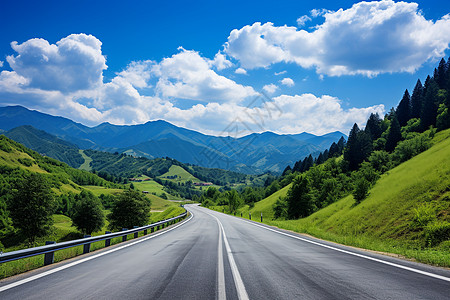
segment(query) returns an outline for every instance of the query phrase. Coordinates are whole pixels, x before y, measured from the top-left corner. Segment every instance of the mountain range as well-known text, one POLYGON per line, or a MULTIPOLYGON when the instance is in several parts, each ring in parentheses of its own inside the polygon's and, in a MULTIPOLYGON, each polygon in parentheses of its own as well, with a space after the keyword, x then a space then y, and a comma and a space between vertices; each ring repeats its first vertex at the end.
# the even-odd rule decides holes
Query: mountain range
POLYGON ((7 136, 23 143, 27 139, 29 148, 35 148, 41 143, 35 138, 56 142, 63 147, 67 146, 71 148, 75 145, 81 149, 92 149, 110 152, 117 152, 146 157, 151 159, 159 157, 170 157, 182 162, 210 168, 219 168, 251 174, 269 171, 277 173, 282 172, 285 167, 310 154, 314 155, 328 148, 333 142, 337 142, 344 134, 340 132, 334 132, 319 136, 308 133, 282 135, 270 132, 254 133, 240 138, 211 136, 176 126, 163 120, 153 121, 137 125, 114 125, 106 122, 94 127, 89 127, 66 118, 54 116, 25 108, 21 106, 0 107, 0 131, 6 131, 7 136), (28 126, 15 133, 13 128, 29 125, 44 132, 34 131, 28 126), (30 134, 36 136, 30 139, 30 134), (33 140, 35 147, 30 144, 33 140))

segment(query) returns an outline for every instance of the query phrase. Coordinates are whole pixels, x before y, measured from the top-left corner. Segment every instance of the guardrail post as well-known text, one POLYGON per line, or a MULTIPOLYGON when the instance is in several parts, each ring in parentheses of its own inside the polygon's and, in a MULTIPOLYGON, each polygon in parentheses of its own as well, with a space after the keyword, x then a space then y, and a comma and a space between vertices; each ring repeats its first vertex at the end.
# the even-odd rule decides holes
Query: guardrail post
POLYGON ((155 228, 153 227, 151 227, 151 233, 153 233, 155 228))
POLYGON ((242 213, 241 211, 240 216, 242 219, 242 213))
MULTIPOLYGON (((134 238, 137 238, 139 233, 140 232, 135 232, 134 234, 134 238)), ((138 226, 133 226, 134 229, 138 228, 138 226)))
MULTIPOLYGON (((123 235, 125 236, 122 236, 122 242, 128 241, 127 240, 127 235, 123 235)), ((126 228, 122 228, 122 232, 123 231, 129 230, 126 228)))
MULTIPOLYGON (((83 254, 89 253, 90 251, 90 245, 92 244, 88 243, 86 244, 84 244, 83 247, 83 254)), ((84 235, 84 238, 88 238, 92 236, 90 235, 84 235)))
POLYGON ((146 235, 148 234, 148 229, 144 229, 144 230, 143 234, 146 235))
MULTIPOLYGON (((51 264, 54 262, 54 252, 48 252, 50 253, 45 253, 44 258, 44 266, 51 264)), ((52 241, 46 241, 45 245, 56 244, 56 242, 52 241)))
MULTIPOLYGON (((111 239, 106 239, 105 242, 105 247, 106 247, 110 246, 111 242, 111 239)), ((112 232, 108 231, 105 231, 105 234, 109 234, 112 232)))
POLYGON ((261 222, 263 222, 263 215, 261 211, 261 222))
POLYGON ((251 221, 251 212, 249 212, 249 218, 251 221))

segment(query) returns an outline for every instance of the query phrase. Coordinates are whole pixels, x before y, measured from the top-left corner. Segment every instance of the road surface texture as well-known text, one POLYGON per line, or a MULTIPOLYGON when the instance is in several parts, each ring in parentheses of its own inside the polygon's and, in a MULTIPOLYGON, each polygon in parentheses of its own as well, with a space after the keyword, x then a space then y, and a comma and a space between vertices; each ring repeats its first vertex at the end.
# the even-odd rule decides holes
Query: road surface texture
POLYGON ((192 217, 163 231, 57 264, 0 281, 0 299, 197 299, 446 299, 450 299, 450 271, 357 250, 292 233, 205 209, 194 205, 188 205, 187 209, 192 212, 192 217))

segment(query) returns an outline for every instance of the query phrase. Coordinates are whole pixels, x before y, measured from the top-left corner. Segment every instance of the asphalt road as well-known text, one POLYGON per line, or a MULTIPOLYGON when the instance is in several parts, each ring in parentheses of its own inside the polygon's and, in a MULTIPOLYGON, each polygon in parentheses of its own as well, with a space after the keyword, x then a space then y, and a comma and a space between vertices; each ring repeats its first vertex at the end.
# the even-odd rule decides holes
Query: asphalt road
POLYGON ((450 271, 361 251, 306 237, 208 210, 200 207, 188 205, 193 217, 183 223, 179 223, 161 232, 68 261, 0 281, 0 299, 241 299, 450 299, 450 271))

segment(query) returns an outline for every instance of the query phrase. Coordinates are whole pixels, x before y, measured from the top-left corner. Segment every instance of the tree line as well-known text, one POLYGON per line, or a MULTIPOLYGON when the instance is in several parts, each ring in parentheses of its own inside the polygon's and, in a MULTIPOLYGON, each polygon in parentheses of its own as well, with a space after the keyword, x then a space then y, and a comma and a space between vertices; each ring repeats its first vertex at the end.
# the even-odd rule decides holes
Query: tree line
POLYGON ((437 131, 450 128, 450 116, 449 112, 450 102, 450 60, 442 59, 434 72, 433 76, 427 76, 424 84, 418 79, 411 95, 406 89, 397 107, 392 109, 382 118, 377 114, 370 115, 363 130, 355 123, 351 129, 347 141, 342 138, 328 149, 314 157, 310 155, 296 162, 293 167, 287 166, 280 177, 261 188, 249 187, 232 192, 228 191, 221 192, 208 189, 199 199, 205 206, 216 205, 227 205, 231 213, 244 204, 252 205, 251 199, 260 200, 289 184, 292 184, 286 196, 278 199, 273 207, 275 218, 295 219, 307 216, 349 194, 353 195, 356 206, 368 196, 370 188, 383 173, 431 147, 431 141, 437 131))

